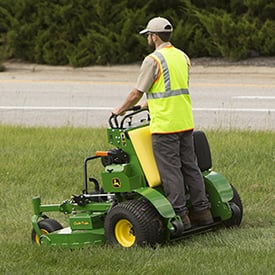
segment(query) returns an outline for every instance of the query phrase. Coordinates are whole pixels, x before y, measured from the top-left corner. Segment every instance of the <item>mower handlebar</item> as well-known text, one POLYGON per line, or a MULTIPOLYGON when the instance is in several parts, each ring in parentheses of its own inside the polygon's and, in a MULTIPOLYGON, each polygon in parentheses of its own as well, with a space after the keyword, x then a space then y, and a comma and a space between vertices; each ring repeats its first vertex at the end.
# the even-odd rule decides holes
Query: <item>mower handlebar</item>
POLYGON ((136 105, 127 110, 128 111, 136 111, 141 109, 141 106, 140 105, 136 105))
POLYGON ((123 129, 124 127, 124 123, 127 118, 131 118, 132 116, 144 111, 148 111, 148 109, 146 108, 141 108, 141 106, 140 105, 136 105, 130 108, 131 109, 126 110, 126 112, 130 112, 132 113, 125 114, 119 123, 118 116, 120 116, 112 113, 110 117, 109 118, 109 126, 112 128, 116 128, 123 129))

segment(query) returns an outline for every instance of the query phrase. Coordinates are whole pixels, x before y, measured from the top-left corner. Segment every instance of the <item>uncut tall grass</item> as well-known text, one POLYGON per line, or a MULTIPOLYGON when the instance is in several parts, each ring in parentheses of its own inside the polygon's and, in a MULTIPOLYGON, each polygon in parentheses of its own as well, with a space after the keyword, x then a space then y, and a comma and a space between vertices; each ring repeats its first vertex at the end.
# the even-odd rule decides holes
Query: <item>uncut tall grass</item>
MULTIPOLYGON (((234 131, 208 130, 206 132, 211 147, 214 170, 224 175, 238 190, 244 205, 244 217, 240 229, 221 230, 191 237, 182 241, 155 248, 141 248, 125 249, 116 247, 94 246, 71 250, 65 248, 41 247, 32 245, 30 240, 32 209, 31 200, 33 196, 41 195, 42 203, 59 203, 75 194, 80 194, 83 188, 83 161, 86 156, 93 155, 96 150, 103 150, 113 148, 107 142, 106 129, 54 128, 27 128, 7 126, 0 126, 0 205, 1 209, 0 238, 0 274, 192 274, 275 274, 275 132, 234 131)), ((99 178, 103 167, 97 159, 89 168, 89 175, 99 178)), ((65 225, 66 217, 62 214, 53 216, 65 225)))

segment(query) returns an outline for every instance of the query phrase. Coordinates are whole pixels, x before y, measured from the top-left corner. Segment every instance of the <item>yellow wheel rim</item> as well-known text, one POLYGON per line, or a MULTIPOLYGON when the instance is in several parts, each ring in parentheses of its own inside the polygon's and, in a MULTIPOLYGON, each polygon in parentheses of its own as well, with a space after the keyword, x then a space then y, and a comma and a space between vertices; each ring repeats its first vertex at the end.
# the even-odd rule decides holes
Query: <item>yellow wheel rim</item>
POLYGON ((128 220, 124 219, 118 221, 115 227, 115 236, 119 244, 123 246, 124 247, 130 247, 134 245, 136 238, 133 231, 133 227, 132 223, 128 220))
MULTIPOLYGON (((39 245, 41 244, 40 238, 36 233, 35 238, 35 243, 39 245)), ((48 234, 49 232, 45 229, 40 229, 41 234, 44 235, 48 234)))

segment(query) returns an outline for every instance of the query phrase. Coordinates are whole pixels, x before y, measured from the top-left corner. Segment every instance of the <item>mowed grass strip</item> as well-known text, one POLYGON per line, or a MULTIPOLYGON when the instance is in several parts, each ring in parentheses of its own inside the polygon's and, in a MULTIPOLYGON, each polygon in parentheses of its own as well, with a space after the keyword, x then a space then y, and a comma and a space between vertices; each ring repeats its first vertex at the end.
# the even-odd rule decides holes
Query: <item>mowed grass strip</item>
MULTIPOLYGON (((275 132, 269 132, 206 130, 211 149, 214 170, 224 175, 236 187, 243 201, 244 211, 242 226, 238 229, 221 230, 191 237, 182 241, 155 248, 135 248, 131 249, 113 248, 106 246, 95 246, 72 250, 60 248, 32 246, 30 237, 32 210, 31 198, 40 194, 43 203, 59 203, 74 194, 80 194, 83 188, 83 161, 86 156, 93 155, 96 150, 103 150, 113 148, 107 142, 106 129, 54 128, 27 128, 7 126, 0 126, 0 200, 1 214, 0 237, 0 274, 162 274, 275 274, 275 132)), ((100 179, 100 174, 103 168, 99 160, 89 167, 89 174, 100 179)), ((66 217, 62 215, 55 218, 65 224, 66 217)))

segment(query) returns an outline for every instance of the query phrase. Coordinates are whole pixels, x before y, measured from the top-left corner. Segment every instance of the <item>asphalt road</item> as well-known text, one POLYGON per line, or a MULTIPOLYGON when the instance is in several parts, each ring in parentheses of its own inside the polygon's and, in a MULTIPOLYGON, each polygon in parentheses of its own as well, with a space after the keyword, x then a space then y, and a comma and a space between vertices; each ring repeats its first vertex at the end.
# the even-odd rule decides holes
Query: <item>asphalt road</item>
MULTIPOLYGON (((106 127, 108 118, 113 108, 120 105, 129 92, 134 86, 139 69, 138 65, 129 66, 93 67, 78 69, 74 69, 67 67, 58 67, 17 64, 7 64, 7 71, 0 74, 0 124, 31 126, 43 126, 58 127, 62 126, 85 127, 106 127)), ((194 65, 191 71, 190 78, 190 91, 193 104, 196 128, 221 128, 232 129, 236 128, 245 129, 275 130, 275 67, 257 66, 208 66, 194 65)))

